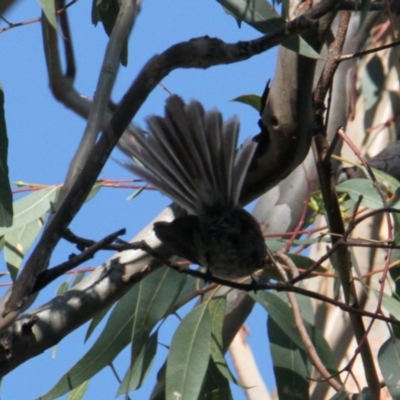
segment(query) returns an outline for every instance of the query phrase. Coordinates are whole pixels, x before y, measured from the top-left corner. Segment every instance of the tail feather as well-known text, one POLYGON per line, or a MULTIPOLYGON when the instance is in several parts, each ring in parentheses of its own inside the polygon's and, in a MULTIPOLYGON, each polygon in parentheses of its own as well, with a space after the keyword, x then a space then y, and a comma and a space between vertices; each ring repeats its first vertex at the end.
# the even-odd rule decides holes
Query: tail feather
POLYGON ((135 162, 127 162, 122 165, 138 176, 144 179, 167 195, 191 213, 197 215, 206 207, 218 205, 233 208, 238 204, 241 188, 257 144, 251 140, 246 140, 240 149, 236 149, 238 139, 239 123, 235 118, 223 124, 221 113, 217 111, 205 112, 201 104, 195 101, 186 106, 179 96, 172 96, 167 100, 165 117, 150 116, 147 120, 149 129, 148 133, 136 128, 131 135, 126 135, 120 140, 119 147, 129 156, 134 158, 135 162))

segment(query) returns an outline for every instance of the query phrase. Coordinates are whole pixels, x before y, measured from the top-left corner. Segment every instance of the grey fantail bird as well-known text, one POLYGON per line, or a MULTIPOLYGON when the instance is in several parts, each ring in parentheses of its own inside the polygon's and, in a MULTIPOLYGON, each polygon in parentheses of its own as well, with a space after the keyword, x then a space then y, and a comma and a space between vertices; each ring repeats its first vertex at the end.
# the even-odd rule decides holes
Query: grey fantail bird
POLYGON ((136 128, 131 135, 124 135, 119 144, 120 149, 135 160, 123 164, 126 168, 158 189, 187 211, 189 215, 178 218, 171 222, 155 222, 154 227, 155 234, 174 254, 206 268, 208 273, 221 278, 233 279, 250 275, 263 267, 266 256, 266 246, 258 223, 239 203, 240 192, 257 144, 251 139, 246 140, 240 148, 236 148, 239 130, 239 121, 235 118, 223 123, 221 113, 216 110, 205 112, 201 104, 195 100, 186 106, 180 97, 174 95, 167 99, 165 117, 152 116, 147 119, 148 133, 136 128))

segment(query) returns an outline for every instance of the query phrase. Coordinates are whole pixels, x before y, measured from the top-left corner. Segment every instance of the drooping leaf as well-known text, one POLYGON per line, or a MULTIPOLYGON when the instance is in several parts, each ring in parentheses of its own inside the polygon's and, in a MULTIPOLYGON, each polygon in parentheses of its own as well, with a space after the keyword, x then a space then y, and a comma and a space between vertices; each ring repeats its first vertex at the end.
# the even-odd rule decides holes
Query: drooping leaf
POLYGON ((47 394, 42 397, 43 400, 49 400, 62 395, 89 379, 105 367, 109 365, 114 359, 132 340, 132 331, 136 317, 141 321, 145 318, 149 322, 156 323, 155 316, 159 315, 163 316, 177 296, 174 288, 180 285, 169 287, 165 277, 170 272, 180 276, 180 274, 170 269, 164 268, 160 268, 131 289, 116 305, 109 317, 106 325, 99 337, 89 350, 56 384, 47 394), (159 297, 164 299, 164 303, 157 301, 153 301, 152 305, 157 304, 160 309, 156 310, 141 308, 135 305, 143 303, 141 296, 147 296, 149 292, 155 298, 157 298, 157 291, 161 292, 159 297), (165 291, 171 290, 170 298, 165 298, 165 291), (160 281, 166 283, 167 287, 160 287, 160 281), (136 315, 142 311, 145 315, 136 315))
POLYGON ((51 210, 51 204, 56 202, 61 187, 53 186, 54 187, 49 187, 39 190, 33 192, 21 199, 16 201, 13 206, 14 210, 14 216, 13 225, 8 228, 0 228, 0 237, 30 223, 37 220, 51 210))
POLYGON ((92 319, 87 330, 84 341, 86 342, 90 337, 96 328, 106 315, 109 311, 111 307, 108 307, 104 309, 96 314, 92 319))
POLYGON ((166 371, 166 362, 164 362, 164 363, 157 373, 157 380, 155 385, 150 396, 150 400, 165 400, 165 391, 166 371))
POLYGON ((5 110, 4 105, 5 99, 2 85, 0 84, 0 227, 8 227, 12 225, 13 221, 13 217, 12 194, 9 179, 9 175, 7 158, 8 154, 8 140, 5 116, 5 110))
POLYGON ((5 235, 5 257, 7 268, 10 273, 12 279, 15 280, 19 271, 20 266, 25 255, 32 245, 39 234, 43 226, 43 218, 40 218, 16 229, 5 235))
POLYGON ((77 387, 68 395, 67 400, 82 400, 88 388, 89 381, 86 381, 77 387))
POLYGON ((400 388, 399 384, 400 378, 400 339, 394 337, 389 339, 380 347, 378 354, 378 360, 381 372, 383 376, 385 384, 391 395, 394 400, 400 398, 400 388))
MULTIPOLYGON (((388 294, 384 293, 383 295, 382 302, 382 306, 394 317, 399 320, 400 320, 400 301, 394 297, 388 295, 388 294)), ((375 292, 377 296, 379 295, 379 291, 375 291, 375 292)))
MULTIPOLYGON (((138 299, 135 305, 135 318, 132 330, 132 343, 131 364, 130 368, 132 373, 143 369, 136 366, 136 363, 142 363, 140 355, 144 346, 148 343, 150 334, 153 328, 162 318, 166 316, 169 309, 175 302, 185 284, 186 276, 168 268, 161 268, 152 275, 154 275, 151 284, 147 284, 145 280, 140 283, 138 299)), ((130 382, 129 390, 136 390, 135 385, 139 385, 143 382, 144 378, 127 377, 127 382, 130 382)))
MULTIPOLYGON (((271 5, 265 0, 216 0, 222 5, 225 10, 235 18, 240 26, 243 21, 245 22, 263 34, 267 34, 281 27, 285 24, 284 20, 271 5)), ((315 58, 319 58, 319 54, 300 36, 296 36, 283 41, 282 45, 306 57, 315 58)))
POLYGON ((58 296, 63 294, 69 289, 69 285, 68 282, 62 282, 58 287, 56 291, 56 295, 58 296))
POLYGON ((279 398, 290 400, 300 399, 309 400, 309 382, 307 378, 310 374, 310 366, 308 362, 305 350, 296 345, 281 327, 275 322, 273 318, 268 318, 267 326, 274 371, 279 398))
POLYGON ((383 84, 386 75, 382 64, 382 60, 379 56, 375 55, 369 61, 366 66, 365 71, 360 78, 361 82, 361 89, 363 94, 364 104, 365 110, 369 110, 376 105, 379 99, 380 95, 384 88, 383 84))
POLYGON ((181 304, 188 301, 192 299, 194 294, 196 294, 198 290, 202 289, 205 285, 204 281, 200 279, 196 278, 192 276, 188 276, 187 275, 185 284, 182 289, 175 303, 179 303, 181 304))
POLYGON ((203 303, 194 308, 182 321, 178 327, 173 337, 167 362, 166 373, 166 400, 174 400, 178 397, 184 399, 197 399, 200 392, 209 361, 210 356, 211 334, 211 319, 207 308, 207 304, 203 303))
POLYGON ((265 34, 271 32, 284 25, 284 20, 267 1, 263 0, 217 0, 224 8, 229 13, 238 21, 239 26, 244 21, 245 22, 260 32, 265 34))
POLYGON ((154 326, 166 315, 168 310, 178 297, 186 281, 186 276, 169 268, 161 268, 152 274, 152 280, 145 279, 139 285, 139 292, 137 301, 134 305, 136 318, 135 318, 132 330, 132 334, 133 350, 132 359, 135 360, 137 356, 141 351, 142 346, 146 343, 154 326))
POLYGON ((121 383, 117 392, 116 397, 120 396, 122 394, 127 393, 141 387, 148 375, 154 362, 155 357, 157 349, 158 339, 158 330, 151 335, 142 348, 140 353, 135 361, 132 369, 129 367, 121 383))
POLYGON ((105 367, 109 365, 114 359, 127 345, 130 341, 131 337, 131 330, 134 316, 132 304, 134 305, 138 295, 138 288, 135 286, 117 303, 109 318, 106 326, 94 344, 88 352, 65 374, 61 378, 50 391, 40 398, 42 400, 50 400, 61 396, 67 393, 89 379, 105 367))
MULTIPOLYGON (((108 36, 110 36, 118 16, 120 8, 119 1, 117 0, 103 0, 99 1, 96 1, 97 12, 92 11, 92 21, 100 20, 102 22, 104 29, 108 36)), ((128 43, 127 38, 124 42, 123 47, 121 53, 121 63, 123 66, 127 66, 128 60, 128 43)))
POLYGON ((210 358, 200 395, 197 399, 218 400, 233 400, 232 394, 230 389, 229 380, 221 373, 221 369, 217 367, 216 363, 214 362, 213 358, 210 358))
POLYGON ((38 0, 45 16, 50 24, 51 24, 56 31, 58 31, 58 27, 57 22, 56 15, 55 0, 38 0))
POLYGON ((128 196, 126 200, 130 201, 134 199, 140 195, 144 190, 146 186, 143 186, 141 187, 134 192, 128 196))
POLYGON ((360 29, 361 27, 365 21, 366 18, 368 14, 371 3, 371 0, 361 0, 361 3, 359 8, 360 12, 360 29))
MULTIPOLYGON (((296 347, 305 351, 304 345, 299 334, 296 329, 295 326, 293 314, 291 309, 275 292, 260 292, 255 294, 253 293, 249 294, 252 298, 265 308, 268 312, 268 318, 274 319, 274 321, 296 347)), ((322 334, 311 324, 303 319, 304 325, 323 363, 332 375, 336 376, 337 369, 333 354, 328 344, 322 334)))
POLYGON ((208 302, 208 308, 211 318, 212 329, 211 346, 211 357, 215 365, 223 376, 228 380, 238 384, 236 379, 230 370, 225 359, 223 352, 223 324, 225 316, 226 306, 226 297, 217 297, 219 298, 214 298, 208 302))
POLYGON ((96 196, 102 187, 102 182, 98 182, 100 181, 96 182, 95 182, 85 201, 86 202, 90 201, 92 198, 96 196))

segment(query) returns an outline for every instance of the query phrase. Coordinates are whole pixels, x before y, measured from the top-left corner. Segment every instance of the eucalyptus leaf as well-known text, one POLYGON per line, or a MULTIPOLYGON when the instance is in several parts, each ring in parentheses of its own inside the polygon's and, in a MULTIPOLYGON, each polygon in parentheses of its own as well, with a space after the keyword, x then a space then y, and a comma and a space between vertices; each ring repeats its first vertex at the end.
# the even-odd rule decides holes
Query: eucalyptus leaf
POLYGON ((8 156, 8 140, 4 106, 5 100, 3 88, 0 82, 0 227, 8 227, 12 225, 13 221, 12 193, 9 178, 9 174, 7 158, 8 156))
POLYGON ((148 339, 144 346, 142 346, 141 352, 135 360, 133 366, 128 367, 128 369, 119 387, 116 397, 120 396, 120 395, 137 389, 142 386, 150 371, 155 359, 157 349, 158 339, 158 329, 148 339))
POLYGON ((261 110, 261 97, 257 95, 253 94, 248 94, 250 95, 243 95, 235 98, 230 101, 240 102, 244 104, 250 105, 252 107, 256 110, 259 111, 261 110))
MULTIPOLYGON (((268 1, 264 0, 217 0, 223 7, 226 11, 234 17, 240 26, 242 22, 245 22, 263 34, 268 34, 281 27, 285 24, 285 21, 272 6, 268 1)), ((281 44, 283 46, 300 54, 306 57, 318 59, 320 55, 299 35, 288 39, 281 44)))
POLYGON ((173 337, 167 362, 166 373, 166 400, 176 400, 177 397, 183 399, 197 399, 200 392, 210 358, 211 332, 211 318, 207 308, 207 304, 203 303, 194 308, 182 321, 178 327, 173 337))
POLYGON ((56 15, 55 0, 38 0, 42 9, 44 14, 49 22, 53 27, 56 31, 58 31, 58 27, 56 17, 56 15))
POLYGON ((381 372, 383 376, 385 384, 391 395, 393 399, 400 399, 400 388, 399 384, 400 378, 400 339, 393 337, 387 340, 380 348, 378 354, 378 360, 381 372))
POLYGON ((16 229, 5 235, 5 258, 8 270, 13 280, 15 280, 22 262, 26 253, 31 247, 35 240, 38 236, 43 226, 43 219, 40 218, 16 229))
POLYGON ((226 313, 226 297, 218 297, 214 298, 208 302, 208 308, 212 321, 212 326, 211 355, 213 361, 220 372, 226 379, 235 383, 238 384, 236 379, 230 370, 223 353, 223 324, 226 313))
POLYGON ((38 190, 14 202, 13 206, 14 210, 14 216, 13 225, 8 228, 0 228, 0 236, 7 234, 21 227, 39 219, 45 214, 51 210, 51 205, 56 202, 60 189, 58 186, 53 186, 38 190))
POLYGON ((79 400, 83 399, 86 392, 88 388, 89 381, 86 381, 84 382, 73 390, 72 390, 70 394, 68 395, 67 400, 79 400))
POLYGON ((131 339, 132 326, 134 317, 134 311, 132 306, 137 301, 138 293, 138 286, 135 286, 119 301, 111 313, 104 329, 97 340, 85 355, 65 374, 60 379, 51 390, 41 397, 40 400, 51 400, 61 396, 85 382, 105 367, 109 365, 114 359, 127 345, 131 339))

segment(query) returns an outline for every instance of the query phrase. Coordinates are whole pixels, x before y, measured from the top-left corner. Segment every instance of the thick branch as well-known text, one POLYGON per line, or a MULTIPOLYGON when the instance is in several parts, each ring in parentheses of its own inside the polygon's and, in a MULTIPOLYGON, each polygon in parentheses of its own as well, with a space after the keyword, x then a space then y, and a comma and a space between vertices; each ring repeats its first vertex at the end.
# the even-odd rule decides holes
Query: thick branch
POLYGON ((118 140, 145 99, 158 82, 174 69, 179 68, 206 68, 214 65, 231 63, 247 59, 274 46, 283 40, 305 30, 316 23, 309 18, 322 16, 334 6, 321 6, 321 2, 307 13, 274 32, 259 39, 229 45, 220 40, 206 37, 175 45, 160 55, 151 59, 141 72, 124 97, 117 109, 109 126, 101 136, 87 160, 70 191, 47 226, 44 233, 16 282, 2 313, 3 318, 12 311, 15 312, 7 318, 9 324, 12 321, 31 295, 36 276, 47 267, 49 257, 52 253, 61 236, 80 208, 107 159, 118 140))

